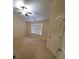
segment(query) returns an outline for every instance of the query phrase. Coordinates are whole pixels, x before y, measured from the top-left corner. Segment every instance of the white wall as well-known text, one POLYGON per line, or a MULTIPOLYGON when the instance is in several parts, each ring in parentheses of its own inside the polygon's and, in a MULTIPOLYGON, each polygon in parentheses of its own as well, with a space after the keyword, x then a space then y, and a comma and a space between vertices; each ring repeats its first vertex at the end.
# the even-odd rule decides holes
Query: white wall
POLYGON ((15 13, 13 16, 13 39, 21 38, 25 36, 26 36, 26 23, 21 17, 16 15, 15 13))

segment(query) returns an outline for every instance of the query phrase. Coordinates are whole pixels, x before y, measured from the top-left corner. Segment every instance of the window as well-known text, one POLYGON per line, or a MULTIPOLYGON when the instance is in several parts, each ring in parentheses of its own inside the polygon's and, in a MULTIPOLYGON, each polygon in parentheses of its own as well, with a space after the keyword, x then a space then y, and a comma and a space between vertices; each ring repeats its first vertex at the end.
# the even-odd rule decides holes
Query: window
POLYGON ((31 33, 33 34, 37 34, 41 35, 42 33, 42 24, 34 23, 32 24, 31 25, 31 33))

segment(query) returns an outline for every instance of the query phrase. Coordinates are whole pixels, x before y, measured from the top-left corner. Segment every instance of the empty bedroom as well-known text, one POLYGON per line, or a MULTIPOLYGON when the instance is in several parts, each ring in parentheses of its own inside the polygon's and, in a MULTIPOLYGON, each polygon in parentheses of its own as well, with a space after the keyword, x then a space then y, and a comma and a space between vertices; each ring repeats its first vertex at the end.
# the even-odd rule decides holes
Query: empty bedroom
POLYGON ((63 45, 65 45, 64 41, 65 43, 65 0, 13 0, 13 59, 65 59, 65 46, 63 45))

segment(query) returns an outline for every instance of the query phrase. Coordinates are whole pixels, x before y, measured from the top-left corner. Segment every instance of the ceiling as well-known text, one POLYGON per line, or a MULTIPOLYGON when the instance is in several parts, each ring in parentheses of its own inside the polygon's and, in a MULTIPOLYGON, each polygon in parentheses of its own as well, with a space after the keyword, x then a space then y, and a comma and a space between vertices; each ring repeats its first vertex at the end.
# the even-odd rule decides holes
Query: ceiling
MULTIPOLYGON (((28 21, 33 21, 35 19, 39 21, 45 19, 47 19, 49 16, 50 11, 50 7, 53 1, 54 0, 13 0, 13 7, 17 7, 17 3, 20 5, 22 4, 17 2, 23 1, 21 2, 23 2, 23 3, 27 8, 29 12, 32 12, 32 15, 28 16, 20 15, 22 16, 28 21)), ((17 12, 17 10, 13 10, 16 12, 17 12)))

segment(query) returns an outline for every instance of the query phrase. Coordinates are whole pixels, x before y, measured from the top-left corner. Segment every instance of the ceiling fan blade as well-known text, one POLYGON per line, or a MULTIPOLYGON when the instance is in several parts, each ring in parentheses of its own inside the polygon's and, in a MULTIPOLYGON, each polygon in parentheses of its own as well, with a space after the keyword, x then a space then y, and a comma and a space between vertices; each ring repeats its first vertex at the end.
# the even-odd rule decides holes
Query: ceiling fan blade
POLYGON ((26 7, 22 6, 20 7, 23 9, 28 9, 26 7))
POLYGON ((31 12, 27 12, 29 14, 33 14, 31 12))
POLYGON ((25 16, 30 16, 27 14, 25 14, 25 16))
POLYGON ((21 9, 19 9, 15 7, 15 9, 19 10, 21 9))
POLYGON ((21 14, 21 12, 18 12, 18 14, 21 14))

